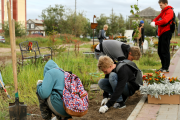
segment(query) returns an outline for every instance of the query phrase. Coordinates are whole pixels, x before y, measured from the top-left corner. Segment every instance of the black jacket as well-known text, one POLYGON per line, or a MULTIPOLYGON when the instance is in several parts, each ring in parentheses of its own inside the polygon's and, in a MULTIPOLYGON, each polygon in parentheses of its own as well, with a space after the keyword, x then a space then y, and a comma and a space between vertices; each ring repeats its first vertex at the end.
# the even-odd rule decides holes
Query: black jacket
MULTIPOLYGON (((114 92, 112 95, 111 99, 108 101, 106 105, 109 107, 113 106, 113 105, 120 96, 121 95, 122 95, 123 90, 127 82, 129 82, 129 83, 133 88, 134 91, 132 91, 133 93, 137 90, 139 90, 139 84, 138 86, 135 82, 135 74, 136 70, 127 65, 123 65, 119 70, 117 74, 118 76, 118 82, 114 92)), ((103 96, 104 98, 108 98, 109 96, 109 94, 108 93, 104 91, 103 96)), ((107 78, 109 78, 109 75, 104 76, 107 78)), ((111 72, 115 72, 115 68, 114 70, 111 72)), ((119 64, 118 62, 117 66, 119 64)))

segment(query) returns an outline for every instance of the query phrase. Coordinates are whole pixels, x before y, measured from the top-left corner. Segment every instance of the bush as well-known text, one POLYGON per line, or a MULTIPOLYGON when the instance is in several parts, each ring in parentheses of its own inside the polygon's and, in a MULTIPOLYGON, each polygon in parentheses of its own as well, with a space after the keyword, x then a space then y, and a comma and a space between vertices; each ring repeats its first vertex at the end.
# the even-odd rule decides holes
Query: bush
MULTIPOLYGON (((24 26, 19 22, 15 21, 15 33, 16 37, 21 37, 25 35, 26 35, 26 31, 25 26, 24 26)), ((2 24, 3 28, 2 26, 3 30, 3 33, 5 37, 9 37, 9 23, 8 22, 4 22, 4 24, 2 24)))
POLYGON ((150 25, 149 23, 145 21, 144 26, 144 34, 147 36, 156 36, 156 31, 157 29, 151 26, 150 25))

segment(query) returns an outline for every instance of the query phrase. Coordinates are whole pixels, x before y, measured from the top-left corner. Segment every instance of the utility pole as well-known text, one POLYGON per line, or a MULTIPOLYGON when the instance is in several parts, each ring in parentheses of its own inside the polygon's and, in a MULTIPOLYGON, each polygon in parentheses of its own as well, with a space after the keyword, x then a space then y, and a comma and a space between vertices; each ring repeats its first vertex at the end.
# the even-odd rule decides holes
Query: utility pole
POLYGON ((137 1, 137 8, 138 6, 138 0, 137 1))
POLYGON ((75 1, 75 16, 76 14, 76 0, 75 1))
MULTIPOLYGON (((112 26, 113 28, 113 7, 112 9, 112 26)), ((112 32, 114 33, 114 30, 112 29, 113 31, 112 32)))
POLYGON ((75 37, 76 35, 76 0, 75 1, 75 18, 74 29, 75 37))

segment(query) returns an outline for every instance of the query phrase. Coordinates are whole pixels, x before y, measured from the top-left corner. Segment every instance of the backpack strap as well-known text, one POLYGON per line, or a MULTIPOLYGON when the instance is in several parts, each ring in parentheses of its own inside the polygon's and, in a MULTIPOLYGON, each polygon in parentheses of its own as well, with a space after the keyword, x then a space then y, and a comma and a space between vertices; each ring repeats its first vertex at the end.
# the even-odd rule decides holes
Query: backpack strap
POLYGON ((139 70, 135 63, 129 60, 124 60, 119 62, 121 63, 119 64, 118 65, 116 68, 117 73, 118 71, 122 66, 126 64, 131 67, 135 69, 135 70, 139 70))
POLYGON ((123 65, 127 64, 122 61, 120 61, 120 62, 117 66, 115 70, 116 72, 117 74, 119 70, 123 65))
MULTIPOLYGON (((163 25, 160 26, 163 27, 164 27, 168 25, 168 23, 169 25, 171 21, 174 21, 174 10, 173 13, 173 18, 167 23, 163 25)), ((172 9, 173 11, 173 8, 168 8, 166 11, 169 9, 172 9)))

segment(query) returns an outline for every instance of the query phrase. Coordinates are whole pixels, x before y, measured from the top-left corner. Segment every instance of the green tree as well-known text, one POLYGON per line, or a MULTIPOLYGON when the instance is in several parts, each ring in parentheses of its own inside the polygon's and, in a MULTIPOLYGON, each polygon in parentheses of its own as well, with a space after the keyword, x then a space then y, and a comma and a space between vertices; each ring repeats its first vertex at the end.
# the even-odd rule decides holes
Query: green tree
POLYGON ((51 7, 51 5, 47 8, 43 10, 42 9, 42 13, 40 17, 42 18, 43 21, 44 19, 44 26, 46 26, 46 30, 45 28, 46 33, 48 33, 48 31, 52 31, 54 30, 58 32, 59 34, 61 31, 61 29, 63 25, 62 22, 63 24, 63 16, 65 12, 64 6, 62 5, 60 5, 56 4, 55 7, 51 7))
MULTIPOLYGON (((19 22, 15 21, 15 36, 17 37, 21 37, 25 35, 26 35, 26 30, 24 25, 22 24, 20 23, 22 22, 19 22)), ((9 23, 8 22, 4 22, 2 25, 3 33, 5 37, 9 37, 9 23)))
POLYGON ((111 33, 112 35, 118 33, 119 25, 118 20, 119 22, 119 17, 114 14, 110 14, 109 21, 109 28, 108 28, 110 32, 111 30, 111 33))
POLYGON ((144 28, 144 34, 147 36, 156 36, 156 32, 157 28, 152 27, 149 23, 145 21, 144 26, 145 30, 144 28))
POLYGON ((124 36, 124 33, 126 29, 126 25, 123 17, 121 13, 118 18, 118 33, 122 33, 124 36))
POLYGON ((76 14, 73 10, 69 9, 65 9, 63 5, 60 5, 56 4, 55 7, 52 7, 50 6, 42 11, 42 13, 40 17, 44 20, 44 26, 46 26, 46 33, 47 33, 54 30, 58 32, 59 33, 73 34, 74 35, 77 37, 78 37, 82 34, 87 34, 85 33, 89 31, 86 30, 89 22, 87 18, 85 16, 84 12, 80 12, 76 14))
MULTIPOLYGON (((108 16, 107 18, 104 14, 101 14, 99 18, 97 19, 96 20, 98 24, 97 28, 96 29, 96 34, 99 34, 99 30, 102 30, 105 24, 107 24, 108 20, 108 16)), ((109 27, 106 33, 106 35, 109 35, 109 27)))
POLYGON ((85 28, 90 29, 87 27, 89 23, 89 21, 85 16, 84 12, 81 12, 77 13, 77 14, 76 16, 72 10, 70 10, 69 9, 68 14, 65 15, 66 20, 65 20, 63 24, 65 26, 61 27, 63 28, 62 33, 67 33, 75 35, 77 37, 78 37, 82 34, 84 35, 86 34, 88 30, 85 30, 87 29, 85 28))

